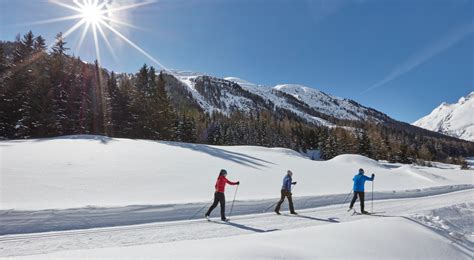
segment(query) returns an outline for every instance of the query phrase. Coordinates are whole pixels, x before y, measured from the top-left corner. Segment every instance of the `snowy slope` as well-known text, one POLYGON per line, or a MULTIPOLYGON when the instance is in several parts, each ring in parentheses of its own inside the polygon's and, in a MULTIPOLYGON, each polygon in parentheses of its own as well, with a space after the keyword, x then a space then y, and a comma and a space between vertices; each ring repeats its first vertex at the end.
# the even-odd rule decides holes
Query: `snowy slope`
POLYGON ((413 125, 433 131, 442 133, 451 136, 470 141, 474 141, 474 92, 472 92, 465 97, 461 97, 457 103, 451 104, 443 103, 432 111, 430 114, 414 122, 413 125))
MULTIPOLYGON (((276 88, 272 88, 262 85, 258 85, 244 80, 239 78, 233 77, 227 77, 224 79, 236 83, 244 89, 259 96, 268 101, 272 102, 275 106, 292 112, 302 118, 310 122, 314 123, 318 125, 322 125, 331 127, 335 125, 322 118, 315 116, 309 114, 305 111, 291 103, 279 94, 279 90, 276 88)), ((317 107, 313 108, 317 111, 317 107)))
POLYGON ((365 120, 368 116, 368 109, 357 104, 353 101, 337 97, 331 96, 323 92, 316 89, 300 85, 290 84, 282 84, 274 87, 275 90, 281 91, 291 95, 305 103, 309 106, 328 115, 330 115, 340 119, 355 120, 365 120))
POLYGON ((288 84, 271 87, 255 84, 236 77, 227 77, 223 79, 202 74, 184 71, 165 71, 166 75, 171 75, 183 83, 196 102, 205 112, 210 113, 217 112, 228 115, 234 111, 249 113, 265 109, 272 111, 276 108, 286 110, 311 123, 332 127, 335 125, 327 120, 333 118, 344 120, 365 120, 369 118, 379 121, 386 121, 390 120, 386 115, 372 109, 364 107, 353 101, 332 96, 315 89, 297 85, 288 84))
MULTIPOLYGON (((215 146, 170 142, 124 139, 82 135, 44 139, 0 141, 1 171, 0 198, 0 257, 25 256, 30 259, 47 258, 79 259, 84 258, 187 258, 196 257, 204 259, 255 258, 353 258, 370 256, 374 259, 396 258, 401 259, 470 259, 473 251, 471 217, 473 210, 473 171, 461 171, 458 166, 446 164, 431 168, 418 166, 382 163, 357 155, 342 155, 328 161, 313 161, 291 150, 250 146, 215 146), (215 181, 220 168, 227 168, 229 180, 241 180, 231 222, 225 223, 200 220, 213 195, 215 181), (352 177, 361 166, 368 173, 375 173, 374 216, 353 215, 346 211, 347 204, 340 206, 352 186, 352 177), (266 213, 279 196, 282 179, 287 169, 292 169, 297 184, 294 188, 295 204, 300 215, 296 217, 286 214, 287 206, 285 202, 282 216, 266 213), (381 238, 380 234, 391 234, 381 238)), ((228 186, 226 190, 227 201, 231 200, 236 187, 228 186)), ((371 210, 371 204, 367 201, 367 209, 371 210)))
MULTIPOLYGON (((170 142, 110 138, 101 136, 67 136, 58 138, 8 141, 0 141, 1 165, 1 184, 0 209, 53 209, 95 206, 158 205, 175 203, 206 202, 212 197, 215 180, 220 169, 228 169, 230 180, 241 180, 238 198, 242 200, 252 200, 278 197, 282 179, 287 169, 292 169, 298 182, 296 189, 298 196, 307 196, 347 193, 352 184, 352 177, 359 168, 364 167, 367 173, 377 174, 376 191, 411 189, 460 184, 472 184, 473 172, 460 171, 459 166, 450 166, 442 168, 431 168, 407 165, 400 166, 383 164, 359 155, 342 155, 328 161, 313 161, 289 149, 246 146, 215 146, 170 142)), ((227 187, 228 191, 233 191, 235 187, 227 187)))

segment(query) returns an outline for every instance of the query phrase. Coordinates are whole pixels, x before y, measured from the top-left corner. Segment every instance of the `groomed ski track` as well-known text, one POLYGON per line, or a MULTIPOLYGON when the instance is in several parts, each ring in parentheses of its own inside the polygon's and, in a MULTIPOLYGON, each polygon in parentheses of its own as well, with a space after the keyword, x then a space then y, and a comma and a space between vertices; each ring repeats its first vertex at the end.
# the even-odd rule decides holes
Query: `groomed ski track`
MULTIPOLYGON (((352 215, 352 212, 347 212, 347 204, 340 204, 347 194, 310 197, 295 198, 295 205, 300 215, 296 216, 289 215, 286 211, 280 216, 273 213, 260 213, 263 205, 270 206, 272 201, 235 202, 234 211, 238 216, 232 216, 230 223, 218 222, 209 222, 202 218, 203 213, 197 214, 200 219, 159 222, 122 226, 117 224, 101 228, 79 229, 70 228, 66 231, 53 231, 40 233, 33 233, 24 227, 35 225, 41 225, 39 220, 43 221, 50 230, 54 230, 54 222, 60 220, 64 223, 68 223, 68 215, 70 218, 69 223, 73 223, 81 216, 84 223, 88 222, 87 216, 79 214, 75 216, 71 209, 67 216, 58 211, 59 215, 50 214, 48 218, 34 218, 34 212, 29 212, 31 224, 25 217, 22 224, 18 220, 15 225, 6 221, 15 219, 14 215, 18 216, 27 214, 13 211, 1 212, 2 231, 6 232, 5 227, 12 227, 16 225, 17 234, 4 235, 0 236, 0 257, 42 254, 66 250, 93 248, 118 247, 201 239, 280 231, 322 225, 329 225, 378 217, 402 218, 414 221, 410 215, 420 212, 461 203, 474 203, 474 190, 472 185, 459 185, 408 191, 385 193, 377 193, 380 200, 374 201, 374 215, 352 215)), ((446 240, 457 246, 468 255, 472 255, 473 250, 444 235, 446 240)), ((181 205, 189 218, 202 204, 181 205), (188 209, 192 205, 192 210, 188 209)), ((121 215, 116 212, 102 212, 102 217, 109 220, 118 219, 121 215)), ((168 210, 160 208, 162 213, 179 211, 179 208, 168 206, 168 210)), ((366 210, 371 210, 370 196, 368 192, 366 203, 366 210)), ((160 215, 160 210, 149 206, 152 214, 160 215)), ((359 203, 354 207, 359 208, 359 203)), ((76 213, 81 212, 78 208, 76 213)), ((218 212, 216 208, 214 215, 218 212)))

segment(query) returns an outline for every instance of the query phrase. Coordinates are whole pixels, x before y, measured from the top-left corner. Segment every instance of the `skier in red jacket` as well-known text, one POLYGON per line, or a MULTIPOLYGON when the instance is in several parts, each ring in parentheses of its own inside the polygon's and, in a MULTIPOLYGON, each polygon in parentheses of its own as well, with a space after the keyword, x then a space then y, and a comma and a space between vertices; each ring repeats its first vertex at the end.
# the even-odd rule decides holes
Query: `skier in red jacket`
POLYGON ((221 206, 221 218, 224 222, 229 220, 225 217, 225 197, 224 193, 226 184, 235 185, 239 185, 240 181, 234 182, 229 181, 226 177, 227 173, 226 170, 222 169, 219 174, 219 176, 215 185, 214 201, 213 203, 205 215, 206 218, 209 219, 209 216, 212 211, 217 205, 219 202, 221 206))

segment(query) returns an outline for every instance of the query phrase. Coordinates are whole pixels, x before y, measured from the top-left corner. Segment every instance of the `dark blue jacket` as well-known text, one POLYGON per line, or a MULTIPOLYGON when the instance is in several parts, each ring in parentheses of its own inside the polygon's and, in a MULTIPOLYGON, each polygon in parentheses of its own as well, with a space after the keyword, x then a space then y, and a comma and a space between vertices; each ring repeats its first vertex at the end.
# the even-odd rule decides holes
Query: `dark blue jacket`
POLYGON ((284 178, 283 180, 283 184, 282 189, 291 192, 292 178, 291 176, 287 174, 284 178))
POLYGON ((373 181, 374 179, 374 177, 368 177, 363 174, 359 173, 353 177, 354 184, 353 187, 353 191, 356 192, 364 192, 365 181, 373 181))

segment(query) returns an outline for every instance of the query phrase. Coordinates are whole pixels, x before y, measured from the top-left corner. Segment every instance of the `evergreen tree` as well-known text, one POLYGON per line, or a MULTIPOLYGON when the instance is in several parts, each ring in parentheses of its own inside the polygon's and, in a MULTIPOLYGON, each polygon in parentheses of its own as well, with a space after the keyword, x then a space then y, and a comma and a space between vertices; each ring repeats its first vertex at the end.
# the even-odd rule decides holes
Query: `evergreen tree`
POLYGON ((61 32, 57 34, 55 38, 55 43, 52 49, 52 54, 57 56, 64 57, 64 54, 65 56, 67 50, 69 50, 70 49, 66 47, 67 42, 65 42, 63 37, 62 32, 61 32))
MULTIPOLYGON (((154 101, 153 112, 158 131, 161 139, 166 140, 171 140, 173 137, 174 128, 173 130, 173 122, 175 121, 176 117, 175 113, 166 92, 166 84, 162 73, 160 73, 156 82, 156 88, 154 83, 152 98, 154 101)), ((154 69, 150 70, 150 74, 156 75, 154 69)), ((149 77, 155 79, 154 75, 149 77)))
POLYGON ((35 38, 34 47, 34 51, 37 52, 42 52, 46 51, 46 45, 45 40, 42 36, 38 36, 35 38))
POLYGON ((362 129, 358 137, 358 153, 367 157, 372 158, 373 154, 372 153, 372 149, 369 137, 367 133, 366 129, 362 129))
POLYGON ((337 140, 335 134, 334 134, 330 132, 329 131, 328 136, 325 140, 323 145, 321 149, 321 158, 327 160, 331 159, 338 155, 339 155, 339 149, 337 140))
POLYGON ((397 154, 399 162, 404 163, 409 163, 408 154, 408 146, 404 143, 403 142, 400 146, 398 154, 397 154))
POLYGON ((52 97, 54 118, 54 122, 52 128, 55 133, 59 135, 67 134, 67 130, 62 126, 66 126, 69 121, 69 119, 66 113, 69 97, 70 92, 66 83, 66 79, 67 65, 65 51, 69 49, 65 47, 66 43, 62 37, 62 33, 58 33, 56 37, 55 43, 52 49, 51 66, 50 70, 51 76, 51 81, 50 83, 53 89, 52 93, 52 97))
POLYGON ((10 117, 12 112, 10 104, 12 103, 11 96, 9 89, 7 89, 7 82, 6 82, 9 78, 10 63, 6 55, 5 51, 4 44, 0 42, 0 139, 5 138, 11 135, 12 129, 10 122, 12 121, 10 117))
POLYGON ((110 102, 110 110, 108 111, 110 114, 110 120, 108 123, 109 133, 113 136, 122 136, 123 133, 121 127, 125 124, 123 116, 125 106, 123 104, 123 99, 120 92, 116 75, 114 72, 112 72, 107 82, 107 90, 109 94, 110 102))
POLYGON ((18 36, 15 43, 14 58, 14 65, 15 67, 9 81, 9 86, 7 86, 7 106, 11 106, 9 110, 11 114, 8 119, 10 127, 10 137, 21 138, 27 138, 31 137, 34 120, 32 117, 32 105, 33 81, 32 73, 33 71, 32 58, 34 42, 34 34, 30 31, 20 40, 18 36))

